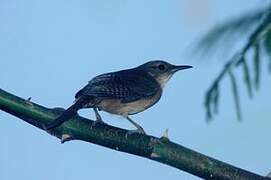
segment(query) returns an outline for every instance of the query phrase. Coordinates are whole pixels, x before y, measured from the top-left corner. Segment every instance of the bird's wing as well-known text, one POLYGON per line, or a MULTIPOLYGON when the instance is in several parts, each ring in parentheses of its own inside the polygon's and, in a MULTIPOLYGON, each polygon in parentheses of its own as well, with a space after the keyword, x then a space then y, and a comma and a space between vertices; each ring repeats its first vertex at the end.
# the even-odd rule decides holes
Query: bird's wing
POLYGON ((133 101, 143 98, 150 97, 156 94, 160 89, 159 84, 148 74, 142 71, 134 70, 124 70, 120 71, 111 73, 103 74, 94 78, 82 89, 77 93, 75 97, 77 98, 83 95, 97 97, 113 99, 120 99, 122 103, 127 103, 133 101))

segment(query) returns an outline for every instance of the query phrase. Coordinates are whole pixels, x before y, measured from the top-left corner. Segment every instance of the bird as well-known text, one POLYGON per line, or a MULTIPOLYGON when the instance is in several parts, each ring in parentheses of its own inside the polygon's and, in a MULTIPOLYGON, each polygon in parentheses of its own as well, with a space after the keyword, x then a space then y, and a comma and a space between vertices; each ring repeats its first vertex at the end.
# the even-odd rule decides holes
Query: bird
POLYGON ((98 111, 104 111, 112 114, 119 115, 125 118, 136 127, 136 130, 131 130, 142 134, 146 134, 143 128, 128 116, 142 112, 151 107, 159 101, 162 95, 164 87, 173 74, 181 70, 192 68, 190 65, 174 65, 162 60, 152 60, 134 68, 111 72, 99 75, 90 80, 87 85, 78 91, 75 95, 75 99, 74 103, 53 121, 45 126, 46 130, 48 130, 56 128, 76 115, 78 110, 85 108, 93 108, 96 118, 95 124, 98 123, 104 123, 98 111))

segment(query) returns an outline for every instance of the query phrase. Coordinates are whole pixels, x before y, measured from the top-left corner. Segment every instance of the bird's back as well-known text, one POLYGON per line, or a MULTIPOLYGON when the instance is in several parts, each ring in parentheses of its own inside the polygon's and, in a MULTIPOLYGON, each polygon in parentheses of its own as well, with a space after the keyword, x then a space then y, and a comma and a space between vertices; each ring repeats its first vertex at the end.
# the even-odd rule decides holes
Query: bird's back
POLYGON ((108 73, 97 76, 91 80, 90 80, 88 84, 76 94, 75 98, 77 99, 83 96, 89 96, 93 97, 93 103, 86 106, 87 107, 95 106, 102 110, 116 114, 134 114, 142 111, 148 108, 154 104, 160 99, 162 90, 160 86, 154 78, 147 73, 141 70, 135 69, 129 69, 116 72, 108 73))

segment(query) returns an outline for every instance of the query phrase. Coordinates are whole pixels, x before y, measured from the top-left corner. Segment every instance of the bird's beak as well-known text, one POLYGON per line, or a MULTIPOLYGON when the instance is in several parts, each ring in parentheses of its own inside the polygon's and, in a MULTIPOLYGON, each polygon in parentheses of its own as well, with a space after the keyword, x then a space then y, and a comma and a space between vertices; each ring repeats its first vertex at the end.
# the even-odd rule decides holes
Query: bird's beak
POLYGON ((177 71, 191 68, 193 67, 189 65, 180 65, 178 66, 173 66, 172 70, 173 72, 177 72, 177 71))

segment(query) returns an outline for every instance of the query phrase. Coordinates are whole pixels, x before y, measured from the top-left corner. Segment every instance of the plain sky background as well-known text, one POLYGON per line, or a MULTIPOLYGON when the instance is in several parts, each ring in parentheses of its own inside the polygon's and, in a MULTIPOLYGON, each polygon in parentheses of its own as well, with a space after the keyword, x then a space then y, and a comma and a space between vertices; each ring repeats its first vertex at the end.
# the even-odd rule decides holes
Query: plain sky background
MULTIPOLYGON (((260 91, 251 102, 244 87, 241 88, 242 106, 244 117, 242 122, 237 122, 230 88, 227 77, 223 82, 223 91, 221 92, 220 113, 212 123, 206 123, 203 102, 204 94, 230 54, 210 59, 196 59, 192 56, 187 55, 188 47, 209 28, 220 22, 248 11, 263 6, 264 1, 256 0, 243 0, 239 1, 229 0, 205 0, 199 1, 193 0, 176 0, 168 1, 162 0, 138 1, 119 0, 115 1, 87 0, 79 0, 75 1, 65 0, 54 1, 28 0, 0 0, 0 88, 24 98, 32 97, 33 101, 42 105, 50 107, 68 107, 73 101, 74 94, 94 76, 106 72, 133 67, 152 59, 164 59, 176 64, 192 64, 195 68, 176 74, 168 84, 159 103, 150 109, 132 117, 136 121, 143 126, 150 135, 160 136, 168 127, 170 139, 175 142, 210 156, 242 168, 264 175, 271 171, 271 156, 270 131, 271 123, 270 78, 265 71, 261 83, 260 91)), ((24 180, 41 180, 56 179, 60 180, 85 179, 125 179, 134 180, 143 179, 170 180, 199 178, 165 165, 153 161, 84 142, 72 141, 61 145, 59 140, 32 126, 4 112, 0 112, 0 180, 7 180, 19 179, 24 180)), ((133 128, 125 119, 102 113, 103 118, 107 123, 124 128, 133 128)), ((91 110, 82 110, 81 114, 88 117, 94 117, 91 110)), ((243 83, 241 75, 238 83, 243 83)))

